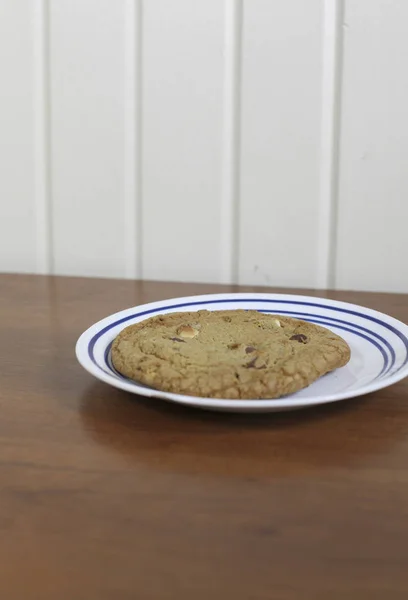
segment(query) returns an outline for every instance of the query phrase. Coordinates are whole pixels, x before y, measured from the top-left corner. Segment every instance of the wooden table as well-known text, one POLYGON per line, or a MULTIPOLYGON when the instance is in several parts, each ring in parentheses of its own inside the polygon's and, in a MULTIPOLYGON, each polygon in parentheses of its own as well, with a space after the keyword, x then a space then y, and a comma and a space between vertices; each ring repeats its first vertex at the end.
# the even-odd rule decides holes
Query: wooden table
MULTIPOLYGON (((406 600, 408 596, 408 380, 367 397, 302 412, 251 416, 207 413, 134 397, 94 380, 75 362, 74 345, 78 335, 90 324, 111 313, 136 304, 181 295, 219 291, 238 291, 236 287, 2 275, 0 279, 1 365, 0 470, 0 599, 7 600, 406 600)), ((408 296, 333 292, 325 296, 363 304, 408 321, 408 296)))

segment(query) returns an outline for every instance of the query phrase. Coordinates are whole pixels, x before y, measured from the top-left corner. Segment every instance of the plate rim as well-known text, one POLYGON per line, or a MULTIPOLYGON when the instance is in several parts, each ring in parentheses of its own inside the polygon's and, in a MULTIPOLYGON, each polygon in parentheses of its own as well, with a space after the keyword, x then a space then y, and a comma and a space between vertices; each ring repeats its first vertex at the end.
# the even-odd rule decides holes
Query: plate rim
POLYGON ((148 397, 199 408, 230 411, 268 411, 297 409, 327 404, 361 396, 391 386, 408 376, 408 325, 388 314, 360 305, 340 300, 307 295, 263 292, 231 292, 227 293, 204 294, 181 297, 174 297, 133 306, 111 314, 89 326, 79 337, 75 346, 75 353, 78 361, 85 370, 98 379, 118 389, 148 397), (120 317, 124 318, 136 311, 140 313, 150 309, 159 311, 161 307, 169 309, 169 302, 176 308, 183 303, 197 303, 234 300, 238 303, 239 299, 259 301, 264 300, 308 302, 314 304, 320 304, 325 308, 342 308, 352 312, 359 310, 367 317, 380 320, 391 328, 406 340, 407 358, 398 372, 363 386, 359 389, 347 392, 339 392, 322 397, 296 398, 290 396, 274 399, 229 399, 207 398, 172 393, 145 387, 135 382, 110 375, 92 361, 88 354, 88 345, 93 336, 120 317))

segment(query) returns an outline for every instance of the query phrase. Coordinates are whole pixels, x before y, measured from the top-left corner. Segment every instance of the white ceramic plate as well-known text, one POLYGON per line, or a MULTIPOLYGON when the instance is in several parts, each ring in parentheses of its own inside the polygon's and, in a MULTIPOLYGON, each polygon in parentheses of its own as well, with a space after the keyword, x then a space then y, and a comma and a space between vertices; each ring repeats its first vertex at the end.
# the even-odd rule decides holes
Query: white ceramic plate
POLYGON ((120 389, 141 395, 205 409, 236 412, 269 412, 295 409, 337 401, 362 395, 394 384, 408 375, 408 326, 389 316, 360 306, 327 299, 303 296, 259 293, 255 294, 220 294, 179 298, 152 303, 128 309, 110 316, 95 324, 82 334, 76 345, 77 358, 83 367, 98 379, 120 389), (347 366, 328 374, 300 392, 278 399, 254 400, 239 400, 204 398, 169 393, 155 390, 130 380, 118 373, 112 366, 110 352, 113 339, 125 327, 155 315, 183 311, 193 311, 201 309, 214 310, 239 309, 254 309, 259 311, 291 316, 322 325, 343 337, 351 347, 351 359, 347 366))

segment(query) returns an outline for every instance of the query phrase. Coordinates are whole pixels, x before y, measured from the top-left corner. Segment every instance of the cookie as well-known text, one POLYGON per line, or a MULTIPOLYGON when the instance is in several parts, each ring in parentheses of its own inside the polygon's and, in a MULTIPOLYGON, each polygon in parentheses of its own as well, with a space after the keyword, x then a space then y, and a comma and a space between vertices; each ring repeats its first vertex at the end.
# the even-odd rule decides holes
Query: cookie
POLYGON ((175 393, 206 397, 237 399, 270 399, 293 393, 309 385, 327 372, 345 365, 351 356, 349 346, 341 337, 318 325, 283 316, 266 314, 253 310, 232 310, 228 311, 207 311, 172 313, 153 317, 124 329, 115 339, 112 348, 112 362, 116 369, 125 376, 156 389, 175 393))

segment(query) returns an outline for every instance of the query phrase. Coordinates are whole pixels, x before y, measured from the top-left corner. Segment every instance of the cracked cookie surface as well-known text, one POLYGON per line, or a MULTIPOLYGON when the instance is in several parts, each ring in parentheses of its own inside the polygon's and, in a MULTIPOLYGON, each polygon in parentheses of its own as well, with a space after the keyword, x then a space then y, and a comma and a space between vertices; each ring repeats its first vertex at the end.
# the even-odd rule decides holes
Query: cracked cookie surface
POLYGON ((169 392, 205 397, 237 399, 260 399, 275 398, 295 392, 307 386, 326 373, 346 364, 350 357, 350 348, 344 340, 324 327, 292 318, 262 313, 254 310, 231 310, 227 311, 206 311, 174 313, 156 316, 126 328, 116 337, 112 346, 112 362, 116 369, 125 376, 154 388, 169 392))

